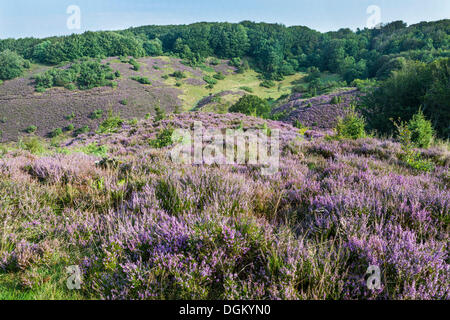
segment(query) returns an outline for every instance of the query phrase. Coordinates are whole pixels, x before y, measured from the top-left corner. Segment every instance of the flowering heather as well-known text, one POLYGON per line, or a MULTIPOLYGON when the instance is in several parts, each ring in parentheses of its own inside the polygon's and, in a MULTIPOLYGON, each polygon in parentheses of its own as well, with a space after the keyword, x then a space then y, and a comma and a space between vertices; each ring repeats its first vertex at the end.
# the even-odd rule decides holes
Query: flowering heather
POLYGON ((19 279, 21 291, 35 289, 47 281, 63 286, 67 275, 47 280, 45 273, 72 265, 79 265, 83 274, 82 298, 107 299, 449 299, 450 269, 448 258, 450 195, 449 152, 437 147, 419 152, 436 165, 433 171, 424 173, 408 167, 400 160, 401 146, 392 141, 369 138, 355 140, 331 139, 321 131, 307 131, 303 137, 289 124, 234 114, 185 113, 159 121, 148 120, 124 125, 116 133, 82 135, 64 144, 65 154, 49 153, 44 156, 31 155, 24 151, 8 150, 0 159, 0 274, 19 279), (281 150, 280 168, 273 176, 264 176, 256 166, 181 165, 170 162, 169 147, 154 150, 149 143, 163 130, 169 128, 192 129, 193 121, 201 121, 206 128, 235 129, 280 129, 281 150), (367 288, 365 274, 369 265, 378 265, 381 270, 381 289, 374 291, 367 288), (92 143, 108 146, 109 156, 103 159, 76 153, 81 147, 92 143))
POLYGON ((302 99, 302 94, 296 94, 292 95, 287 103, 273 110, 273 114, 281 114, 282 116, 280 120, 291 123, 295 123, 295 121, 300 121, 304 126, 322 129, 330 129, 335 127, 337 123, 337 119, 346 115, 350 109, 351 104, 357 101, 361 93, 357 90, 351 90, 331 94, 323 95, 307 99, 302 99), (334 103, 333 104, 333 99, 341 99, 334 103))

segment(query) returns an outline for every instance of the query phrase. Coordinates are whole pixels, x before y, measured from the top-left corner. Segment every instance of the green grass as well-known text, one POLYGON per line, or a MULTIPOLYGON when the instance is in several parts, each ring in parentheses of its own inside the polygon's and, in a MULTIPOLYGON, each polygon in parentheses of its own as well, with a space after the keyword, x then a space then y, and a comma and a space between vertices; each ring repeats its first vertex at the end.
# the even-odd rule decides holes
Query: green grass
MULTIPOLYGON (((286 94, 290 94, 293 86, 293 82, 297 81, 303 78, 305 74, 300 73, 290 76, 285 77, 284 81, 275 82, 275 86, 271 88, 260 87, 261 80, 258 77, 258 73, 253 70, 248 70, 241 74, 227 74, 224 79, 219 81, 215 84, 213 89, 207 89, 206 86, 196 86, 185 83, 180 89, 184 92, 180 97, 184 102, 183 105, 188 107, 185 111, 189 110, 197 104, 201 99, 210 94, 216 94, 225 91, 243 91, 240 87, 245 87, 253 91, 253 94, 266 99, 268 98, 277 99, 286 94)), ((167 85, 175 86, 176 82, 174 78, 170 78, 164 81, 167 85)), ((204 73, 212 77, 216 71, 210 72, 203 70, 204 73)), ((236 100, 231 102, 236 102, 238 98, 236 96, 236 100)))

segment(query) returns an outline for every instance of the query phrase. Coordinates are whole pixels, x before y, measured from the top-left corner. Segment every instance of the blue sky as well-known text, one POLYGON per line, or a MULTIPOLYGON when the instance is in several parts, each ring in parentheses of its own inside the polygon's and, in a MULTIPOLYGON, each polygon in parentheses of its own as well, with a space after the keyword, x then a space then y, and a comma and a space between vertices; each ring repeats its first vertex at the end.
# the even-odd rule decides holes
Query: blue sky
POLYGON ((66 21, 69 16, 66 12, 68 5, 78 5, 81 10, 81 29, 75 32, 81 32, 88 30, 114 30, 143 25, 158 24, 184 24, 202 21, 221 21, 238 22, 244 20, 272 22, 282 23, 286 25, 304 25, 320 31, 336 30, 343 27, 357 28, 364 27, 369 16, 366 12, 368 5, 378 5, 381 10, 381 22, 387 22, 398 20, 403 20, 410 24, 422 21, 429 21, 450 18, 450 0, 283 0, 120 0, 0 0, 0 38, 33 36, 37 37, 70 34, 75 31, 67 28, 66 21))

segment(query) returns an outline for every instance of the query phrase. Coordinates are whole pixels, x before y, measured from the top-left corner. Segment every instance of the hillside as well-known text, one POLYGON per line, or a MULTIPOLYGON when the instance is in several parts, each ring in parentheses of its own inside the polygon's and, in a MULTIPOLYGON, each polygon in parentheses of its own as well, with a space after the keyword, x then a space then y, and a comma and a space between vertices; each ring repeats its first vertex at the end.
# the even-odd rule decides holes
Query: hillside
POLYGON ((370 138, 356 140, 330 139, 319 132, 307 131, 304 136, 288 124, 235 114, 185 113, 159 121, 152 119, 121 125, 109 134, 87 134, 62 142, 63 148, 50 147, 36 148, 36 141, 21 148, 7 148, 2 151, 0 161, 0 218, 4 223, 0 251, 0 299, 69 299, 92 298, 123 299, 443 299, 448 298, 448 282, 449 270, 447 260, 450 156, 447 150, 437 147, 419 152, 434 163, 435 169, 429 173, 418 172, 400 160, 401 146, 393 141, 370 138), (253 128, 280 129, 281 143, 280 169, 272 176, 262 176, 259 166, 192 166, 173 163, 169 157, 170 145, 161 133, 178 128, 192 129, 194 121, 200 121, 208 128, 249 130, 253 128), (365 285, 364 274, 369 264, 383 266, 385 281, 380 291, 371 292, 365 285), (83 274, 82 291, 66 291, 64 284, 66 265, 81 265, 83 274))
POLYGON ((33 77, 51 68, 43 66, 36 66, 24 77, 6 81, 0 86, 0 129, 3 141, 17 140, 21 136, 27 135, 25 131, 29 126, 36 126, 35 135, 48 136, 53 130, 71 125, 76 129, 87 125, 92 130, 96 130, 98 126, 106 117, 109 111, 120 114, 124 119, 143 118, 148 114, 154 114, 157 106, 170 113, 177 109, 181 111, 188 111, 211 95, 221 95, 226 102, 225 111, 244 94, 243 87, 264 98, 278 99, 282 94, 289 94, 294 82, 302 77, 301 73, 288 77, 278 83, 276 88, 265 88, 260 86, 261 81, 255 71, 249 70, 242 74, 236 73, 236 68, 229 66, 228 60, 222 60, 217 66, 207 62, 201 67, 192 67, 182 64, 180 59, 165 57, 152 57, 136 59, 140 66, 139 71, 134 71, 128 61, 120 61, 116 56, 102 61, 103 65, 108 65, 115 71, 119 71, 121 76, 116 81, 117 87, 104 86, 87 90, 71 90, 61 87, 53 87, 42 93, 36 92, 33 77), (212 88, 206 88, 207 84, 203 78, 207 76, 212 77, 219 72, 225 77, 212 88), (141 84, 132 77, 144 77, 150 80, 151 84, 141 84), (102 116, 97 119, 92 119, 92 113, 102 109, 102 116), (183 73, 184 78, 178 79, 170 75, 177 71, 183 73))

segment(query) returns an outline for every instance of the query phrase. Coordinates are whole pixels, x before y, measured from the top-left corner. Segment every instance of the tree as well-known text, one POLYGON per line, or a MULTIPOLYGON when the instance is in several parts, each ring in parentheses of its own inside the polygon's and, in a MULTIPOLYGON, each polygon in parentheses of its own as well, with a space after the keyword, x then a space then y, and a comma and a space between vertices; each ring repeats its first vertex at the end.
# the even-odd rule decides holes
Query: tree
POLYGON ((155 39, 144 42, 143 47, 145 51, 148 56, 159 56, 163 54, 163 48, 161 40, 157 39, 155 39))
POLYGON ((18 77, 22 75, 25 67, 29 67, 29 63, 16 53, 7 49, 0 53, 0 80, 9 80, 18 77))
POLYGON ((235 104, 231 107, 230 107, 229 111, 233 113, 241 113, 247 115, 257 116, 262 117, 267 117, 270 111, 270 107, 267 101, 260 98, 254 95, 245 95, 235 104))

